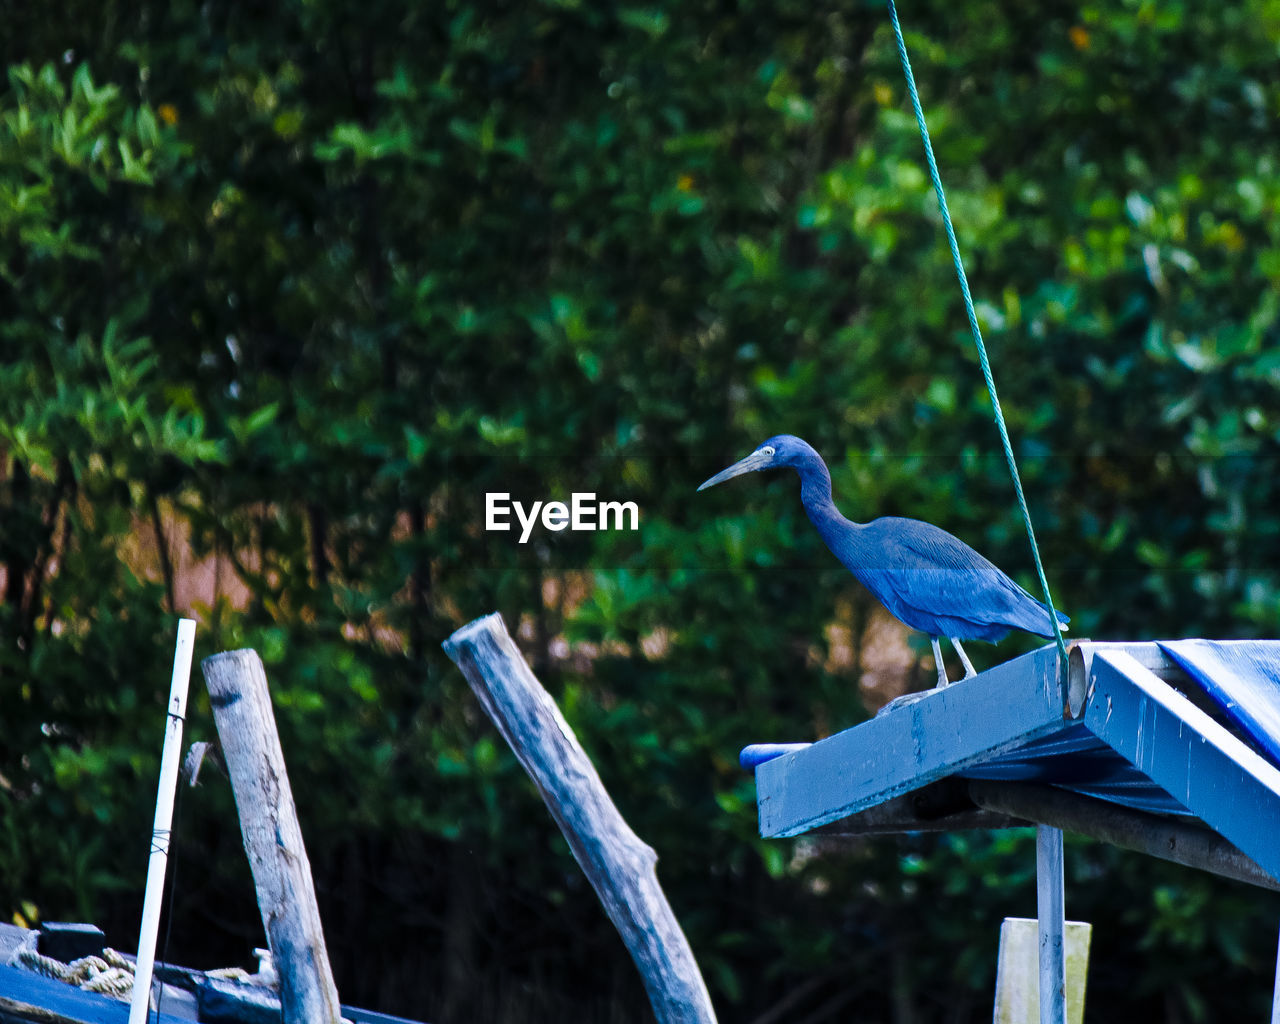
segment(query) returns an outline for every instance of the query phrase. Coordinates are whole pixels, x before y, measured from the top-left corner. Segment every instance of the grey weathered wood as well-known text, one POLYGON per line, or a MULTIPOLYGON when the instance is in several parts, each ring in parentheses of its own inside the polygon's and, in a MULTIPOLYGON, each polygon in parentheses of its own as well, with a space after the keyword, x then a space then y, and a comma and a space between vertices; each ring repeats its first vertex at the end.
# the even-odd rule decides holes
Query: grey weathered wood
MULTIPOLYGON (((994 1024, 1039 1024, 1041 1017, 1040 1011, 1038 955, 1039 931, 1037 919, 1006 918, 1001 925, 996 980, 996 993, 993 1017, 994 1024)), ((1083 1024, 1091 928, 1089 923, 1066 921, 1064 943, 1066 966, 1066 1024, 1083 1024)))
POLYGON ((948 777, 901 796, 894 797, 835 822, 812 830, 809 834, 833 837, 899 834, 906 832, 935 832, 980 829, 985 830, 1028 826, 1030 821, 975 806, 969 794, 968 781, 957 777, 948 777))
POLYGON ((252 871, 261 916, 281 982, 281 1000, 284 1024, 337 1024, 342 1020, 337 991, 329 962, 313 882, 275 724, 266 675, 258 654, 250 649, 220 653, 204 659, 202 666, 228 774, 231 780, 244 843, 252 871))
POLYGON ((1118 846, 1272 890, 1280 890, 1280 883, 1226 839, 1205 827, 1095 799, 1052 787, 1029 783, 974 780, 967 784, 974 803, 991 811, 1046 824, 1118 846))
POLYGON ((686 939, 656 878, 656 853, 634 834, 608 795, 594 767, 551 697, 536 679, 496 613, 462 626, 442 646, 463 672, 483 707, 531 776, 638 967, 659 1024, 713 1024, 715 1018, 708 992, 686 939))

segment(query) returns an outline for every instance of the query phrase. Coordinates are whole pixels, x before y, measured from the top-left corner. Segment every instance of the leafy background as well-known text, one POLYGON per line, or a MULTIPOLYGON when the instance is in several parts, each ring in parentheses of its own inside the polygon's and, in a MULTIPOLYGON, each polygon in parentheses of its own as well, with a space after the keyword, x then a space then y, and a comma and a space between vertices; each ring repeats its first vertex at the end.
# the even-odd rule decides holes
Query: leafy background
MULTIPOLYGON (((848 515, 911 514, 955 531, 1030 585, 1028 556, 954 284, 883 9, 879 4, 446 4, 72 1, 55 7, 0 0, 0 296, 0 909, 17 920, 94 919, 125 947, 136 932, 175 616, 199 616, 198 656, 248 644, 264 654, 343 1000, 428 1021, 647 1020, 634 970, 532 789, 438 646, 463 621, 501 609, 634 827, 660 853, 660 874, 727 1021, 977 1021, 989 1014, 999 920, 1033 912, 1033 849, 1020 832, 869 840, 837 847, 756 838, 753 785, 734 760, 745 742, 813 737, 848 726, 931 671, 926 645, 894 628, 820 546, 787 479, 756 478, 694 497, 695 484, 775 431, 802 434, 827 456, 848 515), (515 538, 482 531, 487 490, 535 501, 579 490, 641 505, 641 531, 515 538)), ((1274 71, 1280 12, 1274 0, 1219 6, 1125 0, 1113 5, 926 0, 901 12, 1057 602, 1093 638, 1280 636, 1280 401, 1280 89, 1274 71)), ((1068 845, 1068 914, 1094 923, 1090 1020, 1259 1020, 1268 1004, 1279 909, 1273 896, 1082 841, 1068 845)), ((245 962, 262 937, 228 786, 216 776, 181 797, 169 959, 206 967, 245 962)), ((198 675, 188 737, 213 738, 198 675)))

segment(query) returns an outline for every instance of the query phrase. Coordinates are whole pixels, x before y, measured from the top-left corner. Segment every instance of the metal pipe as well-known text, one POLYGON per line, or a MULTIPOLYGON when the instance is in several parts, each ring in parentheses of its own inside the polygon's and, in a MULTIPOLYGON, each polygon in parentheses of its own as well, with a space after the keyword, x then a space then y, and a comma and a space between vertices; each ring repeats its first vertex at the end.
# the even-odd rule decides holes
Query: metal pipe
POLYGON ((1277 954, 1276 979, 1273 988, 1273 999, 1271 1016, 1270 1018, 1271 1024, 1280 1024, 1280 945, 1278 945, 1277 954))
POLYGON ((1063 834, 1060 829, 1041 824, 1037 826, 1037 843, 1036 847, 1039 968, 1039 1024, 1066 1024, 1064 864, 1063 834))
POLYGON ((163 900, 163 888, 170 843, 172 821, 196 625, 193 619, 180 619, 178 629, 159 781, 143 907, 129 1024, 142 1024, 148 1011, 159 922, 163 900))

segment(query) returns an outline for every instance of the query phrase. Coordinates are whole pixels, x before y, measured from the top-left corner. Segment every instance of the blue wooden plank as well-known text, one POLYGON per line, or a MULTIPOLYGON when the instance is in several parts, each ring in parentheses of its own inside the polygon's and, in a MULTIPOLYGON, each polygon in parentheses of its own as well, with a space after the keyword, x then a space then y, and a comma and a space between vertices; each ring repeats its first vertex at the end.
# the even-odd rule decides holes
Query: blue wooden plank
MULTIPOLYGON (((23 969, 0 965, 0 999, 58 1014, 63 1019, 81 1024, 127 1024, 130 1008, 128 1003, 98 993, 88 992, 67 984, 23 969)), ((168 1014, 164 1014, 156 1018, 153 1014, 152 1019, 155 1024, 191 1024, 168 1014)))
POLYGON ((755 770, 761 833, 765 837, 793 836, 832 822, 956 772, 987 757, 1064 728, 1066 681, 1060 678, 1056 648, 1048 645, 855 727, 760 764, 755 770))
POLYGON ((354 1024, 422 1024, 420 1022, 405 1018, 352 1007, 342 1004, 341 1009, 343 1016, 354 1024))
POLYGON ((1151 813, 1190 816, 1190 812, 1081 723, 1075 723, 1043 739, 1032 742, 963 770, 963 778, 1028 782, 1053 786, 1151 813))
POLYGON ((740 766, 746 769, 751 770, 763 763, 789 753, 808 747, 812 743, 763 743, 749 745, 741 750, 739 757, 740 766))
MULTIPOLYGON (((57 1014, 60 1019, 81 1024, 127 1024, 130 1011, 129 1003, 96 993, 88 992, 24 969, 0 965, 0 1015, 6 1009, 17 1013, 20 1006, 36 1007, 48 1014, 57 1014)), ((254 1016, 255 1008, 224 1009, 222 1016, 205 1017, 205 1007, 201 1005, 201 1019, 232 1021, 242 1024, 258 1019, 278 1022, 281 1018, 279 1000, 274 998, 264 1017, 254 1016)), ((343 1016, 355 1024, 420 1024, 420 1022, 343 1005, 341 1009, 343 1016)), ((148 1017, 149 1024, 191 1024, 190 1020, 152 1011, 148 1017)))
POLYGON ((1087 727, 1193 813, 1258 863, 1265 870, 1280 880, 1280 846, 1275 840, 1280 833, 1280 771, 1128 654, 1118 651, 1099 650, 1093 656, 1090 671, 1090 691, 1083 718, 1087 727))
POLYGON ((1280 762, 1280 641, 1270 640, 1217 641, 1200 639, 1160 642, 1159 646, 1195 678, 1225 713, 1262 747, 1275 762, 1280 762))

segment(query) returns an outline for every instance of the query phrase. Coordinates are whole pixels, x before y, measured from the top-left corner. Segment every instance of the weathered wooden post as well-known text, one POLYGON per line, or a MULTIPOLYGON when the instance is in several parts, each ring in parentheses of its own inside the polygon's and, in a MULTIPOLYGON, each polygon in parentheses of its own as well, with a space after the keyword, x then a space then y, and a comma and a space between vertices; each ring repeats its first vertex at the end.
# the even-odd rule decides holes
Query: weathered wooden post
MULTIPOLYGON (((1042 1003, 1039 980, 1040 923, 1037 919, 1007 918, 1001 924, 993 1024, 1040 1024, 1042 1003)), ((1091 932, 1091 924, 1067 920, 1064 931, 1065 985, 1065 1019, 1068 1024, 1083 1024, 1091 932)))
POLYGON ((202 667, 240 821, 245 849, 249 859, 264 927, 281 981, 281 1002, 284 1024, 338 1024, 342 1020, 337 992, 329 962, 311 874, 277 732, 264 668, 257 653, 249 649, 216 654, 203 660, 202 667))
POLYGON ((635 835, 611 800, 598 775, 554 701, 536 679, 497 613, 473 621, 455 632, 442 646, 464 673, 478 699, 537 786, 577 860, 596 891, 638 967, 659 1024, 714 1024, 715 1018, 709 995, 688 943, 657 880, 655 852, 635 835))

